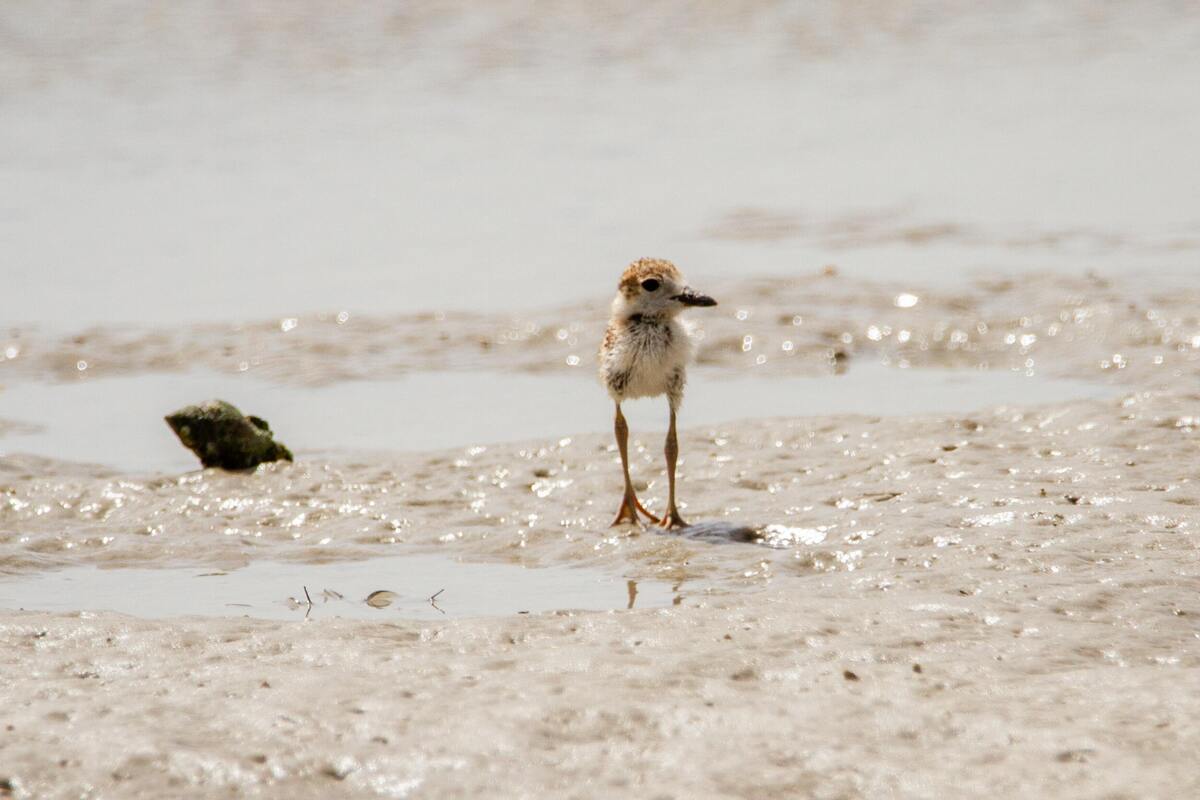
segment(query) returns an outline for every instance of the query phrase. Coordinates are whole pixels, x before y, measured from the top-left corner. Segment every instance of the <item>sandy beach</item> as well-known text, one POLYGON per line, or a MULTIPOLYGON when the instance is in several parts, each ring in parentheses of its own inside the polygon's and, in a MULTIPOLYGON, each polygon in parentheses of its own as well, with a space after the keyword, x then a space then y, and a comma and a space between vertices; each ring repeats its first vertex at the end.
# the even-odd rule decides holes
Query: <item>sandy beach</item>
MULTIPOLYGON (((1200 73, 1200 19, 1166 3, 1133 8, 824 4, 800 13, 778 3, 747 3, 694 16, 668 2, 635 14, 623 5, 361 10, 335 22, 306 4, 249 12, 196 1, 166 11, 131 2, 62 24, 53 5, 0 10, 0 224, 4 292, 0 297, 0 798, 148 797, 1141 798, 1200 797, 1200 475, 1200 222, 1192 200, 1200 119, 1187 88, 1200 73), (720 306, 694 310, 696 356, 680 418, 681 533, 610 526, 622 483, 609 400, 596 380, 596 352, 621 267, 649 251, 673 258, 720 306), (238 473, 199 468, 161 417, 213 395, 266 418, 297 458, 238 473)), ((632 481, 651 511, 663 511, 665 402, 630 403, 632 481)))

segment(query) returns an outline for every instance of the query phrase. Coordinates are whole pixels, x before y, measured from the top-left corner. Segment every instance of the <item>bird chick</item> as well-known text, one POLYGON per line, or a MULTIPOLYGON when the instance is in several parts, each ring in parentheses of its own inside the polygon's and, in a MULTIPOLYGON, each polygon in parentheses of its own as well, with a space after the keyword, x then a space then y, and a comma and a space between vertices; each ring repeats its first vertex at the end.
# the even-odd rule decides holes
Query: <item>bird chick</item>
POLYGON ((676 507, 675 478, 678 449, 676 433, 676 414, 683 397, 687 366, 692 354, 690 330, 679 314, 690 306, 716 306, 716 301, 688 287, 676 266, 667 260, 644 258, 633 262, 623 273, 611 309, 611 318, 599 352, 601 379, 615 403, 615 432, 624 475, 624 495, 613 525, 629 522, 640 526, 639 512, 666 529, 678 529, 686 526, 676 507), (668 480, 668 503, 664 515, 660 518, 647 511, 637 498, 630 478, 627 447, 628 426, 621 409, 622 400, 661 395, 667 396, 670 416, 665 448, 668 480))

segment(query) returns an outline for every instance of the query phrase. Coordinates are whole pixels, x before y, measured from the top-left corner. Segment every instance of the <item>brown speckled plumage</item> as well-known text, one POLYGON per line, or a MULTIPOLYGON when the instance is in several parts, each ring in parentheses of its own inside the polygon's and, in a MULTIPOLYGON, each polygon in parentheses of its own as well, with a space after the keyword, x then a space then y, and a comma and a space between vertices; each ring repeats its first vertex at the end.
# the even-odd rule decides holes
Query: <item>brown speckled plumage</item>
POLYGON ((675 467, 678 453, 675 428, 676 413, 682 400, 686 379, 686 367, 692 353, 688 327, 678 316, 688 306, 715 306, 715 301, 688 288, 675 265, 663 259, 641 258, 631 263, 622 274, 612 306, 612 314, 599 351, 601 379, 616 405, 615 430, 625 477, 625 495, 613 525, 628 522, 639 524, 638 512, 665 527, 675 529, 686 526, 675 505, 675 467), (646 511, 636 497, 629 477, 627 447, 628 428, 619 405, 624 399, 667 396, 670 413, 670 423, 665 451, 668 470, 669 494, 667 509, 661 519, 646 511))
POLYGON ((662 280, 682 281, 679 270, 672 262, 662 259, 644 257, 633 261, 626 269, 622 275, 619 284, 619 291, 628 297, 633 297, 638 293, 641 282, 651 278, 662 280))

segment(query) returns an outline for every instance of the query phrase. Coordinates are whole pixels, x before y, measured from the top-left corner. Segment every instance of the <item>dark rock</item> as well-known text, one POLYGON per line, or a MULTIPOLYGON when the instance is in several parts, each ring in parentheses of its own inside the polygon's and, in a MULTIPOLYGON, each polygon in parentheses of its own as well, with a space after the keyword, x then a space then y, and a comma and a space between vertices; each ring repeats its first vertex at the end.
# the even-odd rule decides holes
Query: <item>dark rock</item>
POLYGON ((179 438, 182 444, 196 454, 204 467, 216 467, 228 470, 242 470, 251 469, 262 463, 284 460, 291 461, 293 457, 289 449, 274 439, 267 422, 258 417, 244 415, 233 405, 221 400, 211 400, 201 404, 186 407, 165 417, 167 423, 179 438))

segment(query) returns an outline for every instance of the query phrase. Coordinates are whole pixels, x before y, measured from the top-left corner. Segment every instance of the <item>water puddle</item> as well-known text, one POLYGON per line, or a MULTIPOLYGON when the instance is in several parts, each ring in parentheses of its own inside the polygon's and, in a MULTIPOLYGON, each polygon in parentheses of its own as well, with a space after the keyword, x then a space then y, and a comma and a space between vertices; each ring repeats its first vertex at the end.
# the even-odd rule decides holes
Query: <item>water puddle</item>
MULTIPOLYGON (((0 418, 30 424, 0 439, 0 453, 21 452, 61 459, 105 464, 131 471, 183 471, 197 467, 196 459, 181 447, 162 420, 163 415, 184 405, 218 396, 268 420, 279 437, 300 456, 329 451, 415 451, 611 431, 612 403, 588 371, 587 375, 457 372, 416 373, 399 380, 345 382, 319 387, 282 386, 246 376, 201 373, 144 375, 107 379, 89 379, 70 384, 20 384, 0 390, 0 418)), ((879 364, 861 364, 843 374, 818 377, 760 377, 694 369, 680 422, 686 429, 749 418, 854 414, 888 416, 924 413, 963 413, 997 405, 1029 405, 1114 395, 1114 388, 1097 383, 1001 371, 900 370, 879 364)), ((661 398, 627 403, 625 409, 636 436, 665 429, 665 402, 661 398)))
POLYGON ((254 562, 240 569, 224 571, 194 567, 106 569, 88 566, 17 576, 0 576, 0 608, 52 612, 114 612, 145 618, 188 616, 246 616, 265 619, 294 620, 340 617, 381 621, 392 619, 444 619, 450 617, 508 616, 570 609, 599 611, 670 606, 676 597, 668 584, 645 581, 635 582, 600 570, 567 567, 529 568, 509 564, 463 563, 439 556, 404 556, 314 565, 298 563, 254 562))

